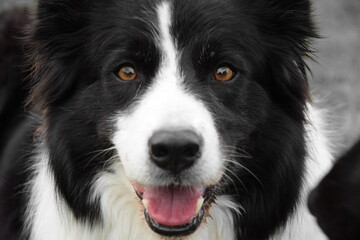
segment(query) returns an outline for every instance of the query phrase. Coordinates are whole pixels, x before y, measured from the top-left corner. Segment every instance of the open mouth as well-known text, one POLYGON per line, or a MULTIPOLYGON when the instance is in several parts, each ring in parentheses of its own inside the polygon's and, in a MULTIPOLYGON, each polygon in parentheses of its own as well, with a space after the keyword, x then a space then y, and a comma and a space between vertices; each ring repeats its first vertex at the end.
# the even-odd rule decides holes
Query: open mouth
POLYGON ((203 187, 192 187, 172 186, 144 187, 137 185, 133 185, 135 190, 143 205, 145 218, 150 228, 157 233, 166 236, 184 236, 192 234, 200 226, 206 211, 209 200, 212 195, 212 191, 211 187, 207 188, 203 187))

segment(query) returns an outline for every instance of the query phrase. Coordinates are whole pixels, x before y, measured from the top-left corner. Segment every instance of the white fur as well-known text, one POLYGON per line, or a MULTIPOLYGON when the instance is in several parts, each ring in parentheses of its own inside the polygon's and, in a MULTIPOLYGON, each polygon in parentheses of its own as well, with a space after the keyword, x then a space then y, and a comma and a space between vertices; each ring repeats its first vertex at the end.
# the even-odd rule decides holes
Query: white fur
POLYGON ((55 184, 53 176, 50 170, 49 171, 48 160, 49 160, 46 148, 42 148, 38 150, 41 152, 34 161, 36 161, 33 181, 30 190, 30 202, 27 208, 27 227, 31 233, 30 240, 45 240, 52 239, 56 240, 71 239, 91 239, 92 232, 90 230, 89 225, 75 221, 74 217, 61 197, 55 192, 55 184))
POLYGON ((195 165, 188 171, 188 175, 193 177, 183 177, 183 183, 190 185, 198 184, 207 185, 216 183, 222 175, 223 168, 221 159, 222 159, 219 146, 219 139, 211 113, 207 109, 205 105, 197 98, 187 92, 183 82, 184 78, 180 72, 178 60, 181 54, 177 51, 172 37, 169 30, 171 22, 171 11, 168 2, 163 2, 158 8, 158 13, 159 29, 161 34, 159 40, 163 55, 159 71, 155 77, 153 85, 144 95, 131 112, 121 113, 116 117, 116 123, 117 129, 114 135, 113 142, 117 149, 121 160, 124 166, 126 174, 132 181, 146 185, 166 185, 172 182, 164 176, 164 171, 155 166, 149 159, 148 141, 155 132, 159 130, 184 130, 186 129, 195 131, 204 140, 202 155, 195 165))

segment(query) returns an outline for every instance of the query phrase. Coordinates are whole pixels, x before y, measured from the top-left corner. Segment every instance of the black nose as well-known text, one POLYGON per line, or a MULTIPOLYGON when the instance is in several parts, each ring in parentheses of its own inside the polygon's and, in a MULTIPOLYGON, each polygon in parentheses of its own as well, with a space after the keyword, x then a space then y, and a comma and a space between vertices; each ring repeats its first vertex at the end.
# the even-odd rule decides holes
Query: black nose
POLYGON ((159 167, 166 170, 170 171, 175 174, 179 173, 184 170, 191 167, 201 155, 200 149, 201 149, 202 140, 197 134, 192 131, 188 130, 176 131, 166 131, 165 130, 156 132, 149 140, 150 156, 152 161, 159 167))

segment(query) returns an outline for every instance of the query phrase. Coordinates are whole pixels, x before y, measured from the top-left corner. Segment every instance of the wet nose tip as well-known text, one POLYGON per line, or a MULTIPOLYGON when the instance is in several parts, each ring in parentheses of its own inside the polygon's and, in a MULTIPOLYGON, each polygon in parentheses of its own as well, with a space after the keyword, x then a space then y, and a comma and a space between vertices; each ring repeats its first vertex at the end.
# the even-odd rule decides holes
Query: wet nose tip
POLYGON ((150 159, 159 167, 165 170, 167 170, 173 173, 178 173, 194 165, 196 161, 200 158, 201 152, 201 147, 202 141, 201 137, 194 132, 190 130, 172 131, 167 131, 163 130, 154 133, 152 137, 149 139, 150 159))

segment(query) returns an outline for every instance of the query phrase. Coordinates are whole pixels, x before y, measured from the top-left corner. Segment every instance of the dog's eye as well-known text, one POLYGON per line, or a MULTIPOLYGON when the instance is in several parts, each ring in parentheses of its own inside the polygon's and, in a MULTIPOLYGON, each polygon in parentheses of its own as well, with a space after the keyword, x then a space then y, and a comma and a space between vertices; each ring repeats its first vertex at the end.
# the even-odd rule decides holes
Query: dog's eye
POLYGON ((137 74, 134 68, 130 65, 123 65, 119 70, 117 74, 120 79, 124 81, 132 81, 136 79, 137 78, 137 74))
POLYGON ((220 67, 215 71, 214 76, 215 80, 223 82, 231 80, 234 77, 235 73, 230 67, 226 66, 221 66, 223 67, 220 67))

